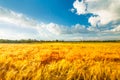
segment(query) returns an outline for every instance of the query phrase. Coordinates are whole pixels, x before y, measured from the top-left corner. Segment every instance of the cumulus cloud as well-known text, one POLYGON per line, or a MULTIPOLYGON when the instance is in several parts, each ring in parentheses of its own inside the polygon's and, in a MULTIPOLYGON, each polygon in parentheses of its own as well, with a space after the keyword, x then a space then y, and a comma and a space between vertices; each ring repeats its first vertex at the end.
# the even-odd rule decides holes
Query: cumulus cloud
POLYGON ((100 21, 100 17, 98 16, 93 16, 89 18, 88 22, 91 23, 92 26, 95 27, 99 25, 100 21))
POLYGON ((89 21, 91 24, 91 25, 95 26, 93 25, 98 24, 96 23, 100 20, 101 27, 102 26, 108 24, 113 21, 118 21, 116 20, 120 19, 120 5, 119 7, 120 3, 120 0, 105 0, 107 1, 103 0, 80 0, 82 1, 76 0, 73 4, 73 8, 75 8, 77 12, 75 12, 79 15, 88 13, 92 13, 94 15, 99 15, 97 16, 95 17, 91 16, 89 19, 89 21), (78 6, 74 6, 75 2, 78 6), (82 12, 79 12, 79 10, 82 10, 82 12), (87 7, 86 8, 85 6, 87 3, 87 7), (95 21, 93 24, 93 20, 95 20, 95 21), (84 7, 83 9, 83 6, 80 5, 84 5, 84 7), (87 8, 87 13, 86 11, 85 7, 86 9, 87 8), (98 17, 99 16, 99 20, 98 17))
POLYGON ((45 23, 39 22, 29 18, 26 16, 20 13, 17 13, 11 10, 4 8, 0 7, 0 38, 3 39, 30 39, 28 38, 32 39, 47 40, 54 40, 58 39, 63 40, 69 40, 67 39, 71 40, 75 37, 77 36, 72 36, 73 34, 77 34, 85 31, 85 27, 78 24, 74 25, 71 27, 66 26, 57 24, 55 23, 45 23))
POLYGON ((81 15, 81 14, 85 14, 87 12, 87 8, 86 3, 82 0, 83 1, 76 0, 73 4, 74 9, 73 7, 71 10, 73 12, 75 8, 76 10, 76 14, 81 15))
MULTIPOLYGON (((118 36, 119 36, 120 32, 120 0, 105 0, 107 1, 103 0, 75 0, 73 4, 73 9, 75 9, 74 12, 76 11, 77 16, 78 15, 89 14, 87 13, 94 14, 88 18, 88 22, 92 25, 86 28, 88 32, 88 33, 92 33, 91 32, 95 34, 99 34, 95 36, 99 36, 95 38, 98 39, 120 39, 118 36), (78 6, 75 6, 76 5, 78 6), (83 11, 80 11, 81 10, 83 11), (104 35, 105 34, 107 35, 104 35)), ((89 34, 88 38, 91 39, 91 37, 89 34)))
MULTIPOLYGON (((23 14, 14 12, 14 11, 1 7, 0 8, 0 39, 30 39, 47 40, 57 40, 55 39, 62 40, 86 40, 102 39, 105 37, 102 37, 103 35, 100 36, 99 30, 98 30, 99 28, 96 29, 96 27, 86 27, 83 25, 77 24, 67 27, 69 26, 60 25, 52 22, 50 23, 45 23, 34 20, 28 17, 23 14)), ((96 17, 92 16, 89 20, 90 24, 96 26, 99 21, 100 18, 95 16, 96 17)), ((116 26, 111 28, 111 31, 119 31, 119 22, 116 26)), ((80 4, 84 4, 84 0, 83 2, 80 2, 80 4)), ((83 13, 85 13, 80 11, 81 15, 83 13)), ((114 38, 118 38, 118 36, 114 37, 113 35, 114 38)), ((106 38, 105 36, 106 39, 112 38, 110 37, 106 38)), ((105 31, 101 31, 104 32, 105 34, 105 31)), ((77 5, 77 4, 78 3, 74 4, 77 5)), ((78 13, 77 13, 78 15, 80 14, 78 13)))

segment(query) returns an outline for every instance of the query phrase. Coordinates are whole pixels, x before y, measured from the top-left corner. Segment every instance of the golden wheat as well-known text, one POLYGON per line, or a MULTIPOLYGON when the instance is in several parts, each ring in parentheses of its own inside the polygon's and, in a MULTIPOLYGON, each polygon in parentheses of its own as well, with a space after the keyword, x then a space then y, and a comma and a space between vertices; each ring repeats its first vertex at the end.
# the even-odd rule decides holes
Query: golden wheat
POLYGON ((120 80, 120 43, 40 43, 36 44, 0 44, 0 80, 120 80))

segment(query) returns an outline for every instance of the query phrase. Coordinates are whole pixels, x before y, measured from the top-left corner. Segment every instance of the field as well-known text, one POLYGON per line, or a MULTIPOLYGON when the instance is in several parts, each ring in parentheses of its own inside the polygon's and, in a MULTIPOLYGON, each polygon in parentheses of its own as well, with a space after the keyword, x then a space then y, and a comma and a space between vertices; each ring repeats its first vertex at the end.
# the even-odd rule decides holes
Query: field
POLYGON ((96 43, 61 43, 57 42, 59 43, 40 43, 20 44, 0 44, 0 80, 120 80, 120 43, 109 43, 96 43))

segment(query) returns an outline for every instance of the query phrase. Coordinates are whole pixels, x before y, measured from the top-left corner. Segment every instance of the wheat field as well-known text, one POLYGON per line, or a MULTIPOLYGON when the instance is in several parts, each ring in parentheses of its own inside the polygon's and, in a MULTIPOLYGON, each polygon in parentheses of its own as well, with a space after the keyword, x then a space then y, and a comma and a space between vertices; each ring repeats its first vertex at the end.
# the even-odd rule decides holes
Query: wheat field
POLYGON ((74 43, 61 43, 57 42, 59 43, 41 43, 21 44, 0 44, 0 80, 120 80, 120 43, 74 43))

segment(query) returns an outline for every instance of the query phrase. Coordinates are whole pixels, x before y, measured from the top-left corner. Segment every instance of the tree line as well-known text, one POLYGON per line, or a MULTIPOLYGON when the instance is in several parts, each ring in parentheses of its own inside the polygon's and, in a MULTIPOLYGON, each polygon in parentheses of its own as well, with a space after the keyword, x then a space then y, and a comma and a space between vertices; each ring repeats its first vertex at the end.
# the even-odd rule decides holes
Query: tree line
POLYGON ((75 41, 71 41, 57 40, 50 40, 52 41, 48 40, 40 40, 32 39, 28 39, 14 40, 4 39, 0 39, 0 43, 34 43, 47 42, 74 42, 72 43, 77 42, 120 42, 120 40, 83 40, 75 41))

